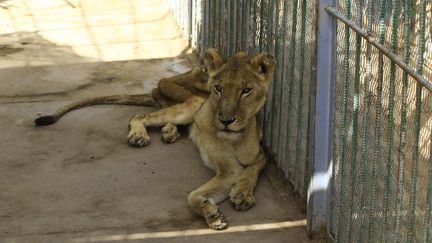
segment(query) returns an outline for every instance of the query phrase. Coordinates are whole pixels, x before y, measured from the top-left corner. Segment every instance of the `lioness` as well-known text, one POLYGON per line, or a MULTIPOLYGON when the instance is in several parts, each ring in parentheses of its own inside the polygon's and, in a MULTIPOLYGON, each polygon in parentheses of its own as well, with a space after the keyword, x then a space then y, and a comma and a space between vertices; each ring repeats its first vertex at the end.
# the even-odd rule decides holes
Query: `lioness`
POLYGON ((205 57, 209 78, 208 83, 210 94, 207 99, 197 96, 193 96, 184 102, 155 112, 143 115, 138 115, 131 119, 128 140, 131 146, 142 146, 147 145, 150 139, 146 131, 145 126, 163 126, 161 134, 174 139, 178 136, 176 125, 192 124, 190 133, 190 137, 198 148, 205 165, 216 172, 215 177, 208 182, 188 195, 188 203, 193 210, 204 217, 209 227, 216 230, 226 229, 227 224, 222 213, 217 205, 228 197, 237 210, 247 210, 256 203, 253 194, 259 173, 265 165, 265 157, 260 146, 262 134, 256 115, 265 102, 269 84, 273 74, 275 63, 274 58, 267 54, 259 54, 252 58, 241 52, 236 54, 225 63, 221 57, 215 49, 209 49, 205 57))
MULTIPOLYGON (((204 217, 209 227, 216 230, 226 229, 228 225, 222 213, 217 205, 229 197, 236 210, 247 210, 256 203, 253 194, 259 174, 265 164, 265 158, 260 143, 262 133, 257 114, 265 102, 269 84, 273 75, 275 64, 274 58, 267 54, 259 54, 251 58, 241 51, 225 62, 215 49, 209 49, 206 53, 204 60, 207 68, 207 73, 196 69, 185 75, 187 81, 180 84, 172 81, 161 82, 151 96, 142 96, 139 102, 122 102, 126 104, 134 104, 153 105, 166 107, 151 113, 136 116, 130 120, 129 127, 128 141, 130 145, 140 147, 148 145, 150 140, 146 130, 147 126, 162 126, 162 139, 167 142, 174 142, 179 136, 176 125, 186 125, 191 124, 190 137, 198 148, 205 165, 216 172, 215 177, 188 195, 188 202, 192 210, 204 217), (198 74, 199 78, 189 79, 194 75, 198 74)), ((46 118, 40 118, 41 125, 45 125, 42 120, 51 120, 46 118)), ((111 100, 119 101, 122 97, 118 96, 111 100)), ((50 119, 55 122, 58 118, 50 119)))

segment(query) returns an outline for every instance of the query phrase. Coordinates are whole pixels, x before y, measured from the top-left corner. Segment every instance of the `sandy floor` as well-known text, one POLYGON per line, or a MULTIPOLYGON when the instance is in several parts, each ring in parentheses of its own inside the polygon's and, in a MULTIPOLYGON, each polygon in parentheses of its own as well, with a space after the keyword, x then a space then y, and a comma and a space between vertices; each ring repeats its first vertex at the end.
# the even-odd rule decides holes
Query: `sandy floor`
POLYGON ((278 179, 270 165, 262 175, 256 191, 257 205, 247 212, 236 212, 227 201, 221 205, 231 227, 222 233, 208 230, 203 220, 189 210, 186 200, 187 194, 212 177, 212 173, 202 165, 198 152, 186 137, 171 145, 162 144, 158 129, 151 131, 152 145, 140 149, 129 147, 126 142, 127 124, 130 117, 137 113, 148 112, 150 108, 118 106, 101 106, 82 109, 67 115, 56 124, 46 127, 35 127, 32 120, 42 114, 48 114, 65 104, 84 98, 109 94, 148 93, 160 78, 188 70, 191 66, 186 41, 164 7, 156 1, 142 0, 116 1, 40 0, 0 1, 0 112, 0 242, 127 242, 131 241, 156 242, 309 242, 305 229, 305 218, 303 207, 294 200, 290 190, 278 179))

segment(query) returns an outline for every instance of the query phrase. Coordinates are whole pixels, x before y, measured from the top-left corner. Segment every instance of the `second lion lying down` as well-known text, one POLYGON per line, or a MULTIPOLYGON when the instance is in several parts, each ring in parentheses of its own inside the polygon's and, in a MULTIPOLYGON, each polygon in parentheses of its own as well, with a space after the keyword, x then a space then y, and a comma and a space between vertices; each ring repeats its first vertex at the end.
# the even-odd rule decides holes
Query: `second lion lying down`
MULTIPOLYGON (((171 95, 164 91, 166 98, 176 101, 170 104, 161 104, 156 100, 157 94, 153 94, 153 100, 145 95, 146 102, 140 102, 145 105, 152 105, 154 100, 164 108, 148 114, 138 115, 130 120, 129 128, 128 141, 131 146, 141 147, 149 144, 149 137, 145 127, 156 126, 162 127, 162 136, 164 141, 173 142, 178 138, 177 125, 191 125, 190 137, 197 147, 206 166, 215 171, 215 176, 209 181, 189 194, 188 202, 192 210, 204 217, 209 227, 216 230, 226 229, 228 225, 218 205, 224 200, 229 199, 237 210, 247 210, 255 204, 254 191, 259 174, 265 164, 265 158, 260 143, 262 133, 257 114, 265 102, 270 82, 273 75, 275 64, 274 58, 267 54, 259 54, 251 58, 241 51, 225 62, 215 49, 209 49, 204 57, 208 73, 208 80, 204 88, 201 81, 197 83, 202 92, 189 92, 188 87, 180 93, 176 92, 171 95), (178 97, 180 94, 187 94, 183 97, 178 97)), ((54 119, 54 123, 64 112, 54 119)))
POLYGON ((260 143, 262 132, 256 115, 265 102, 269 84, 273 74, 275 63, 273 57, 267 54, 260 54, 252 58, 248 57, 245 53, 238 53, 225 63, 215 49, 211 49, 206 53, 205 60, 209 76, 208 85, 210 92, 209 98, 205 99, 199 96, 193 96, 184 102, 149 114, 139 115, 131 119, 128 140, 130 145, 137 146, 148 144, 149 137, 146 131, 145 126, 163 126, 162 133, 171 134, 173 138, 177 132, 175 125, 186 124, 191 124, 190 137, 198 148, 205 165, 216 172, 215 177, 188 195, 188 202, 192 210, 204 217, 209 227, 218 230, 224 229, 228 226, 217 204, 229 198, 237 210, 247 210, 255 204, 255 199, 253 195, 259 173, 265 165, 265 158, 260 143))

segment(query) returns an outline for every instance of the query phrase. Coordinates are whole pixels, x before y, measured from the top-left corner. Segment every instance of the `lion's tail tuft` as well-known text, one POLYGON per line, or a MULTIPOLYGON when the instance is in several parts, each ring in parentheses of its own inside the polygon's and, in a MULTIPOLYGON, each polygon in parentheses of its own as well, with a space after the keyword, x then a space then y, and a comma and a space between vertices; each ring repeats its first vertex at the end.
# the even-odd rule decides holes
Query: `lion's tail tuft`
POLYGON ((57 120, 57 118, 56 117, 51 115, 46 115, 48 116, 43 116, 36 119, 34 121, 37 126, 43 126, 50 125, 56 122, 57 120))

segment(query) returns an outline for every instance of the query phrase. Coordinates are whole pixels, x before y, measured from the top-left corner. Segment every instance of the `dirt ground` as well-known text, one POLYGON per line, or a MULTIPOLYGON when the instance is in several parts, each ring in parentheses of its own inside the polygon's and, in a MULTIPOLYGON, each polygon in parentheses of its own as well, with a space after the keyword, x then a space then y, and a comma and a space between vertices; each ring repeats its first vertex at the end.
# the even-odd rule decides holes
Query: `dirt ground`
POLYGON ((290 189, 281 182, 270 164, 262 175, 256 191, 257 206, 246 212, 236 212, 227 201, 221 206, 230 225, 229 230, 218 232, 207 229, 204 221, 189 210, 186 200, 187 194, 212 177, 212 173, 202 163, 196 148, 185 136, 173 145, 162 144, 158 129, 151 130, 152 145, 144 148, 130 148, 126 142, 128 119, 137 113, 150 112, 151 108, 119 106, 97 106, 74 111, 52 126, 35 127, 32 120, 42 114, 49 114, 64 105, 83 98, 111 94, 148 93, 160 78, 188 70, 191 66, 186 41, 164 6, 157 1, 141 0, 118 1, 40 0, 0 1, 0 135, 0 242, 237 242, 311 242, 306 235, 304 207, 294 199, 290 189))

